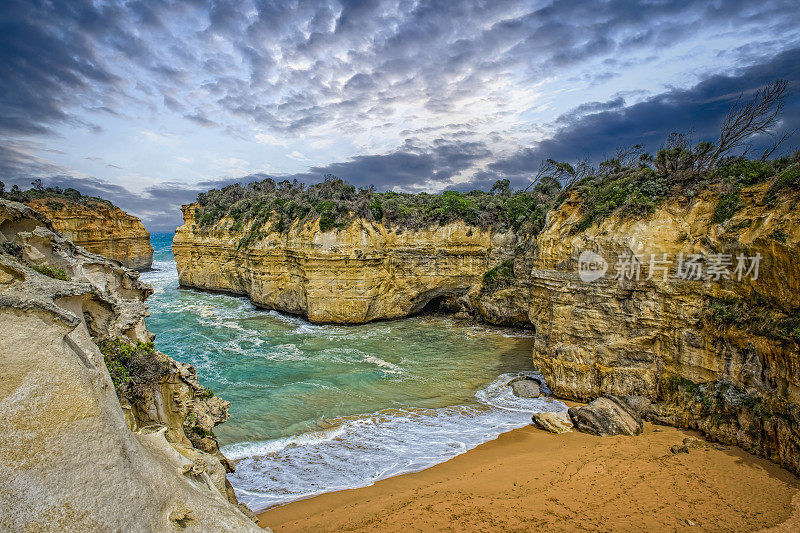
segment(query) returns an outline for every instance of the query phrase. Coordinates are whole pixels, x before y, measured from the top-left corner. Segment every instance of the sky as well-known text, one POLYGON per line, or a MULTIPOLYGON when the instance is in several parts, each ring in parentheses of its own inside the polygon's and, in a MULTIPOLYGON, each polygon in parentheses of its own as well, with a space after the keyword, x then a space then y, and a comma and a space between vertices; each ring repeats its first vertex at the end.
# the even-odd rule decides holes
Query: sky
MULTIPOLYGON (((181 224, 179 207, 209 188, 270 177, 314 183, 330 172, 360 187, 413 192, 489 188, 496 179, 508 178, 514 187, 527 186, 543 159, 601 161, 623 147, 641 143, 654 152, 672 131, 690 133, 693 140, 713 140, 729 107, 770 81, 784 79, 790 82, 785 111, 775 133, 800 128, 800 21, 798 0, 726 1, 421 1, 168 1, 1 0, 0 5, 0 181, 28 188, 32 179, 106 198, 142 219, 150 231, 169 231, 181 224)), ((800 133, 786 143, 783 152, 798 149, 800 133)))

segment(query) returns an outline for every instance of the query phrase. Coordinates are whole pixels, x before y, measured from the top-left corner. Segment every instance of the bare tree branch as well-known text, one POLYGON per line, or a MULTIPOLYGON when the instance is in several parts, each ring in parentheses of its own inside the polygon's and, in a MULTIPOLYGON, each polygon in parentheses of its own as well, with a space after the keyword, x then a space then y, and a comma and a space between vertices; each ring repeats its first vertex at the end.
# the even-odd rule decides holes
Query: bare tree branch
POLYGON ((774 143, 771 148, 765 150, 761 157, 761 161, 767 160, 778 148, 778 147, 794 134, 796 130, 792 130, 784 133, 779 140, 774 143))
POLYGON ((777 80, 756 91, 753 99, 743 105, 741 95, 735 104, 731 108, 722 124, 720 135, 716 148, 710 156, 703 161, 703 171, 730 154, 735 149, 742 146, 747 138, 757 134, 767 132, 777 121, 781 113, 788 84, 787 80, 777 80))

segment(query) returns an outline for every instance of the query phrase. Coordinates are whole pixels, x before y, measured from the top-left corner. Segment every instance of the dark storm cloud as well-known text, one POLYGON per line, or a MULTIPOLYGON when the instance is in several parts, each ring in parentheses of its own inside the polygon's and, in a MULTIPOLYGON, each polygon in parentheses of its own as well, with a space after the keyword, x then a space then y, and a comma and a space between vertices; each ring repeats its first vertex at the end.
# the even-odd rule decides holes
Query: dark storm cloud
MULTIPOLYGON (((605 103, 609 110, 585 114, 586 106, 581 106, 561 117, 558 122, 565 124, 550 137, 531 148, 522 150, 510 157, 493 162, 488 167, 488 175, 515 178, 521 183, 530 178, 545 158, 572 161, 587 158, 596 162, 609 156, 618 148, 623 148, 642 143, 650 150, 656 150, 671 132, 690 133, 695 141, 715 141, 724 117, 741 94, 746 101, 759 88, 777 79, 789 80, 789 93, 786 99, 781 122, 775 132, 800 130, 800 47, 780 53, 731 76, 713 76, 687 90, 672 90, 627 107, 620 108, 617 100, 605 103)), ((797 149, 799 138, 793 137, 784 149, 797 149)), ((756 145, 769 144, 770 138, 753 139, 756 145)))
MULTIPOLYGON (((79 0, 60 2, 5 0, 0 7, 0 134, 38 134, 76 118, 76 107, 90 100, 117 113, 126 98, 161 94, 159 102, 173 110, 196 107, 192 91, 200 85, 214 97, 204 103, 205 119, 218 122, 214 113, 231 114, 280 131, 300 131, 322 124, 339 123, 375 112, 389 115, 399 101, 415 100, 434 112, 447 113, 459 100, 478 93, 497 76, 512 70, 533 81, 601 55, 622 55, 638 48, 656 48, 675 42, 701 24, 725 28, 730 24, 758 24, 778 30, 795 27, 788 19, 796 3, 789 0, 762 1, 755 10, 750 2, 730 0, 713 2, 682 0, 549 2, 538 8, 523 0, 507 0, 483 3, 440 1, 400 1, 339 2, 334 0, 229 2, 198 0, 191 2, 130 1, 117 4, 79 0), (121 61, 130 63, 124 74, 113 67, 121 61), (231 65, 243 65, 245 72, 231 72, 231 65), (124 77, 132 72, 139 76, 133 83, 124 77)), ((597 77, 615 75, 611 65, 597 77)))
POLYGON ((422 186, 427 181, 446 181, 462 171, 472 167, 483 158, 489 157, 491 153, 484 144, 475 142, 467 143, 453 143, 439 138, 431 145, 421 146, 409 140, 403 146, 387 154, 358 156, 347 161, 318 167, 312 167, 308 172, 289 175, 288 179, 297 179, 307 182, 319 181, 323 175, 332 174, 345 179, 356 186, 365 187, 372 185, 379 190, 388 190, 395 187, 406 189, 422 186))

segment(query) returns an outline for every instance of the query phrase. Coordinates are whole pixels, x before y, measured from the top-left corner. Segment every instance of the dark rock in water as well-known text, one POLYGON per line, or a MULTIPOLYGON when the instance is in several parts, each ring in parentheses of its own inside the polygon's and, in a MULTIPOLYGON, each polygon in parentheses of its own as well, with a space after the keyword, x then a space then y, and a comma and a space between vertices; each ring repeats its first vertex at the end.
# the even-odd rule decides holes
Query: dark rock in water
POLYGON ((532 379, 524 378, 515 380, 509 383, 512 389, 513 395, 523 398, 533 398, 541 396, 541 391, 539 383, 532 379))
POLYGON ((643 424, 642 420, 629 405, 619 398, 614 396, 599 397, 583 407, 571 407, 568 412, 575 427, 580 431, 600 436, 625 435, 637 435, 642 432, 643 424))

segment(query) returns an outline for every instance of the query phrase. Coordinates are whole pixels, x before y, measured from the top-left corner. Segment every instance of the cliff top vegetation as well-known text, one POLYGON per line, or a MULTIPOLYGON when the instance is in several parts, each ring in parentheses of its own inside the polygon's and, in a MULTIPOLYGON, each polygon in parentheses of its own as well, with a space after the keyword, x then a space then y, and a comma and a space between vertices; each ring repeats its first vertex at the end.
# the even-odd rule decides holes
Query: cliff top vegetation
POLYGON ((287 231, 294 220, 319 219, 321 231, 345 227, 356 218, 381 222, 391 227, 420 228, 444 224, 458 220, 483 228, 493 227, 503 230, 512 229, 520 233, 535 234, 543 227, 545 215, 559 195, 561 188, 556 180, 547 178, 541 180, 528 190, 511 192, 509 180, 498 180, 489 192, 477 190, 466 193, 447 191, 440 194, 385 192, 376 192, 371 188, 358 188, 328 174, 322 182, 306 187, 303 183, 284 181, 277 183, 271 179, 255 182, 243 187, 237 184, 198 195, 197 224, 202 228, 211 227, 226 215, 234 220, 234 229, 242 228, 252 220, 254 229, 273 219, 279 231, 287 231))
POLYGON ((18 185, 14 185, 8 190, 5 189, 5 184, 0 180, 0 198, 25 203, 35 200, 41 199, 45 200, 45 205, 50 209, 56 211, 61 209, 69 204, 80 204, 89 207, 96 207, 101 206, 105 207, 114 206, 111 202, 102 198, 84 195, 74 188, 44 187, 41 179, 36 179, 31 182, 32 187, 26 190, 20 189, 18 185))

